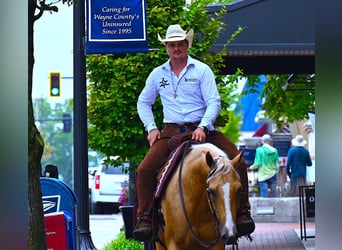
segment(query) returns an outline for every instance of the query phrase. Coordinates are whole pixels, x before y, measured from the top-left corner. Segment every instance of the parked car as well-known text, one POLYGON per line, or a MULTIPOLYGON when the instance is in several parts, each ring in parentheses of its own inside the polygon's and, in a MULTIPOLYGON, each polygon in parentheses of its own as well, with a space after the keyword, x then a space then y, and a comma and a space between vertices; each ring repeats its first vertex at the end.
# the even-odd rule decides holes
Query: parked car
POLYGON ((90 199, 90 214, 104 213, 108 211, 110 213, 119 213, 120 200, 120 196, 123 188, 128 188, 129 178, 128 172, 129 162, 124 162, 121 166, 106 165, 103 161, 107 158, 104 158, 101 162, 100 166, 98 167, 94 176, 94 181, 90 181, 89 187, 90 189, 89 199, 90 199))
POLYGON ((92 186, 95 179, 95 176, 98 169, 98 167, 89 167, 88 170, 88 186, 90 190, 92 186))
POLYGON ((98 167, 88 167, 88 188, 89 204, 89 209, 91 209, 91 191, 93 184, 95 181, 95 176, 96 172, 98 169, 98 167))

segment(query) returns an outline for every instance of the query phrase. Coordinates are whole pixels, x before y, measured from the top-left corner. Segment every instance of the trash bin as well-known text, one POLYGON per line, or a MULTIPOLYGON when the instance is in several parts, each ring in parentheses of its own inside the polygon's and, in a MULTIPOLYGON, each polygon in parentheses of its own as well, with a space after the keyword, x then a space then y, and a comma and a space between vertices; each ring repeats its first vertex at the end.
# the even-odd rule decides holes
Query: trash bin
POLYGON ((310 185, 308 186, 299 186, 299 192, 300 222, 300 232, 301 240, 304 239, 311 238, 315 238, 315 236, 314 235, 308 236, 306 233, 306 218, 313 217, 315 217, 315 185, 310 185))
POLYGON ((307 188, 305 191, 305 197, 306 211, 306 215, 308 218, 313 217, 315 217, 315 189, 313 185, 311 188, 307 188))

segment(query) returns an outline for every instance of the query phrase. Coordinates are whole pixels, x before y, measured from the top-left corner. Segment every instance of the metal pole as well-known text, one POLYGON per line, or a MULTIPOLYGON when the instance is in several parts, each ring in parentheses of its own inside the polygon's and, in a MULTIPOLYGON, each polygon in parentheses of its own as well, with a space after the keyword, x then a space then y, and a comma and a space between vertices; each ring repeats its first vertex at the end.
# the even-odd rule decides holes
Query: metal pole
POLYGON ((88 192, 88 149, 87 126, 86 81, 86 69, 85 40, 85 1, 81 0, 74 3, 73 10, 73 21, 74 56, 74 126, 74 189, 78 199, 78 209, 77 220, 79 224, 79 249, 96 249, 92 241, 89 228, 89 215, 88 192))

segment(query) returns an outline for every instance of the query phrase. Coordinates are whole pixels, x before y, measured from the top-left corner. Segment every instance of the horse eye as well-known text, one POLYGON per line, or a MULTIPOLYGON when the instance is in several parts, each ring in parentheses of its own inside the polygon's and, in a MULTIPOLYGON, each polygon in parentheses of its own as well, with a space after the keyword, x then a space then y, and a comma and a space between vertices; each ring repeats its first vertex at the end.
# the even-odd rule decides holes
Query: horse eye
POLYGON ((212 188, 207 188, 207 192, 212 195, 215 196, 216 194, 215 190, 211 189, 212 188))

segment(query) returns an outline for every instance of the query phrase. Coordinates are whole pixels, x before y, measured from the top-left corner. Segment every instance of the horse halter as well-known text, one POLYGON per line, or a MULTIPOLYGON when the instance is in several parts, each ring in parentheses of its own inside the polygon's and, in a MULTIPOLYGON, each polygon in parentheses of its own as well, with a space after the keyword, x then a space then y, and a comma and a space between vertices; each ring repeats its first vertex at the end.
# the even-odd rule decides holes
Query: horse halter
MULTIPOLYGON (((198 244, 202 246, 202 247, 209 248, 213 246, 218 243, 220 239, 218 227, 219 227, 219 221, 213 205, 212 198, 212 194, 209 189, 208 186, 208 180, 206 183, 206 188, 208 196, 209 206, 214 217, 215 221, 215 228, 217 237, 212 241, 208 243, 202 242, 194 231, 187 213, 184 200, 184 197, 182 185, 182 180, 181 180, 183 165, 185 156, 187 153, 191 148, 191 144, 190 140, 187 144, 180 162, 180 167, 179 171, 178 182, 180 193, 181 203, 183 211, 191 233, 198 244)), ((208 173, 207 179, 215 172, 217 168, 217 164, 216 163, 212 170, 208 173)))
MULTIPOLYGON (((208 181, 211 176, 215 173, 218 167, 216 163, 215 165, 208 174, 206 182, 206 187, 207 195, 209 206, 214 217, 215 221, 215 226, 217 233, 218 231, 219 225, 220 223, 213 203, 213 197, 212 199, 213 193, 209 187, 209 181, 208 181)), ((217 162, 217 159, 215 159, 215 162, 217 162)))

